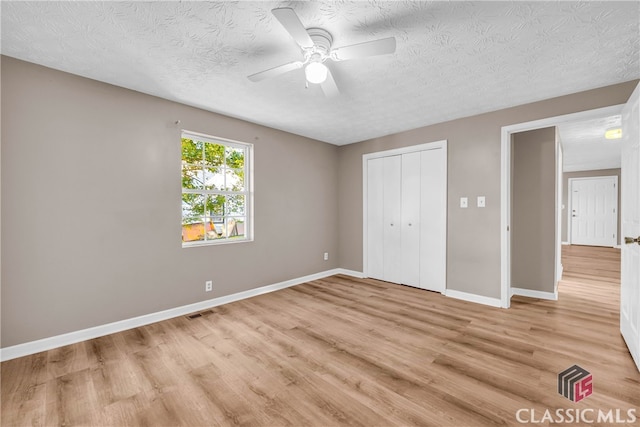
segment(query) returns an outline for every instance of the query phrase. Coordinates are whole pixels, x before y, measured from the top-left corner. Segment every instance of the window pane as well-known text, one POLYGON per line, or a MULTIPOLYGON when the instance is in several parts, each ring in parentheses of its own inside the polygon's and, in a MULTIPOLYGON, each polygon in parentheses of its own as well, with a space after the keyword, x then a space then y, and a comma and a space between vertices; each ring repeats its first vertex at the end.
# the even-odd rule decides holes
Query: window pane
POLYGON ((224 187, 224 176, 222 172, 221 173, 222 168, 213 168, 205 167, 204 174, 204 181, 205 189, 214 190, 222 190, 224 187))
POLYGON ((206 207, 207 211, 207 215, 213 217, 215 221, 222 222, 222 218, 225 213, 224 207, 225 201, 225 196, 221 195, 208 195, 207 198, 207 205, 206 207))
POLYGON ((182 162, 192 164, 202 164, 203 156, 203 151, 204 143, 200 141, 195 141, 191 139, 182 138, 182 162))
POLYGON ((219 236, 219 232, 218 228, 217 228, 213 218, 206 217, 208 218, 205 218, 204 226, 205 234, 205 240, 215 240, 220 238, 219 236))
POLYGON ((228 191, 245 191, 244 180, 244 170, 240 169, 227 169, 225 176, 226 177, 225 188, 228 191))
POLYGON ((240 169, 244 168, 245 150, 240 148, 226 147, 226 164, 227 168, 240 169))
POLYGON ((245 211, 245 196, 241 195, 235 195, 231 196, 227 196, 227 205, 226 214, 228 215, 237 216, 244 215, 245 211))
POLYGON ((211 218, 213 230, 215 231, 215 239, 223 239, 224 237, 224 220, 223 216, 218 218, 211 218))
POLYGON ((204 196, 199 194, 192 194, 182 193, 182 224, 188 224, 196 222, 201 222, 202 218, 204 214, 204 196))
POLYGON ((203 188, 204 176, 202 168, 200 165, 196 165, 183 162, 182 167, 182 188, 193 189, 199 189, 203 188))
POLYGON ((205 235, 204 226, 202 222, 199 222, 191 224, 184 224, 183 222, 182 229, 182 241, 184 242, 203 241, 205 235))
POLYGON ((238 235, 237 231, 236 222, 237 222, 235 218, 225 218, 223 225, 223 230, 222 237, 225 238, 237 237, 238 235))
POLYGON ((228 218, 228 224, 233 224, 229 230, 229 238, 246 238, 245 225, 245 217, 236 217, 234 218, 228 218))
POLYGON ((218 144, 206 143, 204 147, 204 162, 207 167, 216 168, 223 166, 224 162, 225 146, 218 144))

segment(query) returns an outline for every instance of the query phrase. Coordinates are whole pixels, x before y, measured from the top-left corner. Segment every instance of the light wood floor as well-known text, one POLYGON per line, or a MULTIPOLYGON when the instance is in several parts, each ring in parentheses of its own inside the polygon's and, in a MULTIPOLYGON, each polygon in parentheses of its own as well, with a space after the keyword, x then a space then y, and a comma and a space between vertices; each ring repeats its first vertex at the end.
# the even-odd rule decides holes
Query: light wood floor
POLYGON ((351 426, 434 425, 443 426, 516 425, 515 412, 521 408, 545 409, 570 408, 640 408, 640 379, 623 342, 618 329, 619 281, 619 250, 603 248, 564 247, 565 280, 560 284, 560 298, 557 302, 515 297, 509 311, 463 302, 433 293, 373 280, 336 276, 212 309, 210 313, 191 320, 183 317, 2 363, 2 426, 47 425, 140 425, 351 426), (594 394, 576 404, 557 394, 557 373, 576 363, 594 374, 594 394))

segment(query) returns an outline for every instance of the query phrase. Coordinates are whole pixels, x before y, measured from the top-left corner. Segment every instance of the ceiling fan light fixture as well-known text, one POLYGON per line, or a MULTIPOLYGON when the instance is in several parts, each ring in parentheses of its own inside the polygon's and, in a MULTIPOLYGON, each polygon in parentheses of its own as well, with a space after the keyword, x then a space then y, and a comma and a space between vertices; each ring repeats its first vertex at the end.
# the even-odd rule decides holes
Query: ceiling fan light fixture
POLYGON ((622 136, 622 129, 620 128, 611 128, 613 129, 608 129, 605 133, 605 138, 609 140, 616 139, 620 139, 622 136))
POLYGON ((311 83, 318 84, 322 83, 326 80, 328 72, 327 67, 323 63, 314 61, 308 64, 305 68, 305 73, 307 81, 311 83))

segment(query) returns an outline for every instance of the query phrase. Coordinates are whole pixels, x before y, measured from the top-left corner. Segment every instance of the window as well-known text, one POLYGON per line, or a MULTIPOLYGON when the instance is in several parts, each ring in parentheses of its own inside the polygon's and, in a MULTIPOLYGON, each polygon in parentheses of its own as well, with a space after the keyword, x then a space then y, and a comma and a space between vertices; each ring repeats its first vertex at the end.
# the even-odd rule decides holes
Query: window
POLYGON ((182 241, 183 247, 244 241, 252 241, 252 203, 251 166, 252 145, 183 131, 181 140, 182 164, 182 241))

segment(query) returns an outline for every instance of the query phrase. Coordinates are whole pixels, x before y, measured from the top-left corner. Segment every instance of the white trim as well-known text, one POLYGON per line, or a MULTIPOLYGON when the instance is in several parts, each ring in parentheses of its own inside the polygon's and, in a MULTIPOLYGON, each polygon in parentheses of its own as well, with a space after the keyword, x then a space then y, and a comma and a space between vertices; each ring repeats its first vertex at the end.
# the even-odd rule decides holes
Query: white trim
POLYGON ((510 236, 511 207, 510 198, 510 193, 511 181, 510 177, 511 169, 511 135, 504 126, 501 130, 501 221, 501 291, 500 306, 503 308, 510 308, 510 302, 509 291, 511 279, 511 259, 510 236))
POLYGON ((562 244, 563 245, 571 245, 571 243, 567 241, 563 241, 562 244))
MULTIPOLYGON (((255 241, 253 233, 254 229, 254 210, 253 206, 254 200, 254 168, 253 164, 254 144, 227 139, 194 132, 182 129, 181 134, 181 139, 186 138, 206 143, 221 145, 243 150, 244 154, 244 165, 242 169, 245 175, 244 191, 213 190, 201 189, 188 189, 181 187, 182 194, 223 195, 241 195, 245 197, 245 210, 244 215, 221 215, 226 228, 228 218, 244 218, 244 238, 230 238, 228 237, 210 240, 186 242, 182 241, 182 248, 223 245, 230 244, 251 242, 255 241)), ((224 163, 226 169, 226 157, 224 163)), ((204 214, 202 219, 204 222, 204 214)))
POLYGON ((549 292, 519 288, 511 287, 511 296, 515 295, 527 297, 531 298, 535 298, 547 300, 558 300, 558 296, 557 292, 549 292))
POLYGON ((365 278, 365 276, 363 272, 358 272, 358 271, 340 268, 338 268, 334 270, 331 270, 335 272, 332 274, 341 274, 351 276, 357 278, 365 278))
POLYGON ((558 273, 558 274, 554 289, 557 295, 557 291, 559 283, 562 279, 564 268, 562 263, 560 263, 558 267, 559 268, 558 273))
POLYGON ((566 122, 587 120, 620 113, 624 104, 563 115, 501 127, 501 296, 500 301, 503 308, 509 308, 511 278, 510 273, 510 233, 508 229, 510 225, 511 206, 510 190, 511 182, 511 149, 510 145, 512 133, 520 132, 554 126, 566 122))
POLYGON ((555 224, 554 241, 555 245, 554 286, 555 291, 562 276, 563 267, 562 264, 562 231, 563 209, 563 148, 560 140, 558 127, 555 127, 555 168, 556 172, 555 177, 555 224))
POLYGON ((488 297, 464 292, 451 289, 446 289, 444 294, 445 296, 453 298, 470 302, 477 303, 494 307, 499 308, 501 307, 501 300, 497 298, 488 297))
POLYGON ((449 225, 448 216, 448 183, 449 185, 448 176, 448 144, 447 140, 442 141, 442 146, 444 157, 444 184, 445 190, 443 193, 443 205, 445 222, 444 226, 445 230, 442 237, 442 244, 444 255, 445 253, 444 259, 445 263, 444 272, 444 288, 441 293, 443 294, 446 292, 448 276, 447 268, 448 264, 448 223, 449 225))
POLYGON ((182 137, 187 137, 190 139, 196 139, 200 141, 214 144, 218 144, 231 146, 235 148, 241 148, 243 149, 249 147, 253 148, 253 144, 236 140, 209 135, 184 129, 182 129, 181 132, 182 137))
MULTIPOLYGON (((363 188, 363 268, 362 277, 369 277, 367 269, 368 261, 368 256, 367 252, 368 244, 367 238, 368 222, 367 208, 368 204, 367 190, 368 186, 368 160, 372 159, 437 149, 442 149, 444 156, 444 184, 445 188, 443 205, 445 221, 445 228, 447 228, 448 220, 448 208, 447 204, 448 192, 448 152, 447 147, 448 143, 446 139, 433 142, 370 153, 363 154, 362 158, 363 188)), ((443 248, 445 255, 447 252, 447 232, 445 232, 443 238, 443 248)), ((446 290, 447 276, 446 267, 444 278, 446 290)))
POLYGON ((382 151, 370 153, 363 154, 363 160, 366 160, 378 158, 405 154, 422 151, 446 148, 447 141, 446 139, 422 144, 404 147, 382 151))
POLYGON ((80 342, 173 318, 206 309, 268 293, 338 274, 343 274, 362 278, 362 273, 344 269, 334 269, 241 292, 174 308, 102 325, 51 337, 16 345, 0 349, 0 361, 4 361, 80 342))

